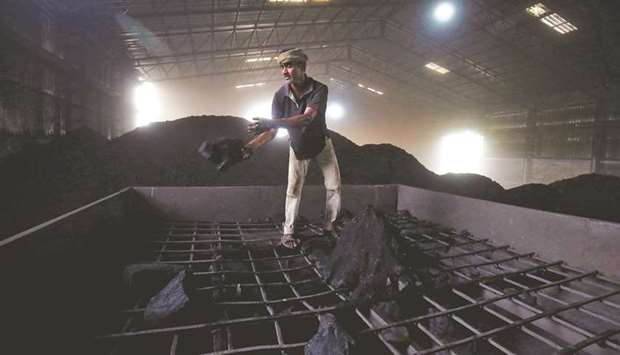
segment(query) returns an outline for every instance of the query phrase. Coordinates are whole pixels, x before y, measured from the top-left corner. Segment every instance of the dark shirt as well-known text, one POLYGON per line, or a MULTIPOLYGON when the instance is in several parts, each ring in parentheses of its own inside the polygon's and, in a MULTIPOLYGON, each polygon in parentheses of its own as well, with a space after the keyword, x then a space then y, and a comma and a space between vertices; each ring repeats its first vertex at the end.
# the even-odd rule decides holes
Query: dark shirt
POLYGON ((327 86, 309 77, 310 84, 303 94, 301 98, 296 98, 288 83, 285 84, 275 93, 272 104, 272 119, 278 119, 287 118, 296 115, 304 113, 307 107, 312 107, 317 110, 317 114, 309 124, 303 126, 288 128, 289 138, 290 144, 296 156, 299 160, 314 158, 317 154, 321 152, 325 144, 327 133, 325 118, 328 90, 327 86))

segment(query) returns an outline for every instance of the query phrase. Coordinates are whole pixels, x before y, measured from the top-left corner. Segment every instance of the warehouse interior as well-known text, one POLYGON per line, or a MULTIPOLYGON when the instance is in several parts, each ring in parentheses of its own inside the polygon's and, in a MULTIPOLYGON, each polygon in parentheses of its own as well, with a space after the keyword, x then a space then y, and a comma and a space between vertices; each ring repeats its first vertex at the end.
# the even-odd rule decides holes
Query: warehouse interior
POLYGON ((330 86, 330 100, 341 105, 330 127, 359 144, 391 143, 412 153, 435 172, 442 169, 434 144, 445 134, 460 130, 472 130, 484 137, 483 163, 476 170, 508 188, 535 181, 545 183, 585 173, 619 174, 618 85, 618 24, 614 17, 618 5, 611 1, 451 1, 453 16, 444 23, 433 16, 439 1, 380 0, 376 1, 179 1, 168 0, 90 1, 5 1, 2 5, 2 94, 0 102, 0 129, 4 135, 30 135, 42 140, 86 125, 110 139, 134 129, 139 124, 133 95, 141 82, 156 87, 159 97, 144 114, 151 120, 171 120, 193 114, 244 115, 262 100, 268 102, 282 80, 274 55, 282 48, 302 47, 309 53, 309 73, 330 86))
POLYGON ((0 278, 7 287, 0 294, 0 324, 8 334, 0 349, 8 353, 127 354, 613 354, 620 352, 620 246, 616 241, 620 229, 620 3, 612 0, 5 0, 0 3, 0 278), (281 249, 290 141, 284 128, 267 148, 223 171, 205 157, 202 144, 227 137, 246 142, 254 137, 247 127, 254 117, 270 118, 273 94, 285 83, 277 55, 286 48, 302 48, 308 56, 308 74, 330 88, 325 117, 338 159, 343 187, 343 207, 332 235, 326 239, 323 178, 316 165, 310 165, 298 222, 299 245, 293 250, 281 249))

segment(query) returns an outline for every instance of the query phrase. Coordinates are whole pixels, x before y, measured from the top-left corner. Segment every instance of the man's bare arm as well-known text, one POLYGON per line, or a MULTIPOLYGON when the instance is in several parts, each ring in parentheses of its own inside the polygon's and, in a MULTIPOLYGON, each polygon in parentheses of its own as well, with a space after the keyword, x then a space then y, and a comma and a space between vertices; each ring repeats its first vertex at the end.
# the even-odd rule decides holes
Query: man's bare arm
POLYGON ((245 144, 244 148, 249 149, 250 149, 252 153, 270 141, 273 140, 276 135, 277 131, 277 129, 271 129, 271 130, 261 133, 245 144))
POLYGON ((281 128, 286 128, 299 127, 307 125, 318 115, 318 111, 312 107, 307 107, 303 114, 294 115, 286 118, 276 119, 264 119, 254 118, 255 122, 248 124, 248 130, 252 132, 259 132, 281 128))
POLYGON ((279 120, 275 123, 276 127, 288 128, 293 127, 298 127, 307 125, 318 115, 318 111, 312 107, 307 107, 303 114, 300 114, 285 118, 279 120))

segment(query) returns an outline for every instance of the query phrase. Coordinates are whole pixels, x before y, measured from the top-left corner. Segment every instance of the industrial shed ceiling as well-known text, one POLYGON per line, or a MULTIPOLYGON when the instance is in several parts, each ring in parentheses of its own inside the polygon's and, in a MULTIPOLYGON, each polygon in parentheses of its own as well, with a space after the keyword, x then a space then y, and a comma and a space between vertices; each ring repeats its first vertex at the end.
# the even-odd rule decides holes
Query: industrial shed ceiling
POLYGON ((547 12, 537 18, 526 10, 540 1, 469 0, 455 1, 456 11, 453 21, 441 24, 433 20, 432 11, 438 1, 418 0, 311 0, 290 2, 269 0, 128 0, 126 1, 98 1, 114 14, 118 30, 132 60, 144 79, 154 81, 213 76, 225 77, 237 85, 262 83, 281 80, 278 64, 272 59, 280 48, 303 47, 310 56, 310 73, 336 87, 349 87, 425 109, 443 111, 468 110, 486 113, 514 109, 518 110, 595 102, 613 95, 620 73, 620 55, 618 48, 620 25, 615 15, 620 8, 616 1, 543 0, 547 12), (450 71, 441 75, 426 67, 431 62, 450 71))

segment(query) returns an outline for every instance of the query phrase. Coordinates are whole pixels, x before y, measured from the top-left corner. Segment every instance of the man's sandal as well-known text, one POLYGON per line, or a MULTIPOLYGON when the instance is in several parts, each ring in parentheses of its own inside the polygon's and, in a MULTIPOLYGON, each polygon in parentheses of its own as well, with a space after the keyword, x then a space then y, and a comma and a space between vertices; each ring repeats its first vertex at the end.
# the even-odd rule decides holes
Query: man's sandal
POLYGON ((293 250, 298 248, 300 244, 300 240, 293 237, 293 235, 283 235, 280 241, 279 245, 280 245, 288 249, 289 249, 293 250))

